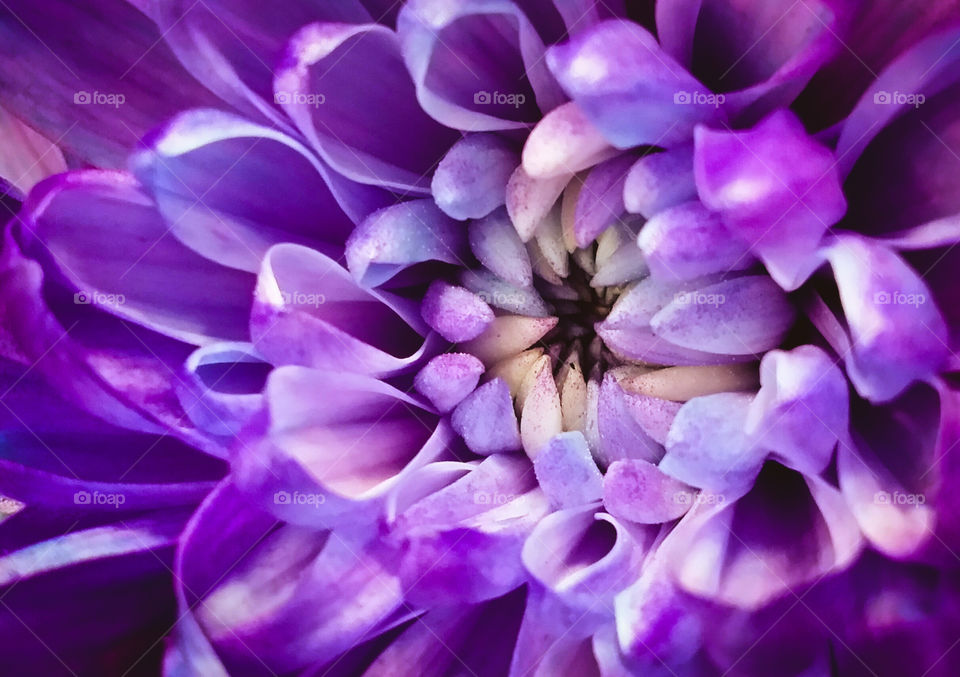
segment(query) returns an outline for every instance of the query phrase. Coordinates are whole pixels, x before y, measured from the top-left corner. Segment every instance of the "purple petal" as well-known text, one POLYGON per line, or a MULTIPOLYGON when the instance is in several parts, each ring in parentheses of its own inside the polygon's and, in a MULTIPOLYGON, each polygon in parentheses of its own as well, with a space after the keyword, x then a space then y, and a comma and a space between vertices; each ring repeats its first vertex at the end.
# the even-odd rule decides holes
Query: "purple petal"
POLYGON ((603 499, 605 508, 613 515, 620 519, 643 524, 658 524, 671 521, 687 513, 697 493, 687 485, 672 478, 653 464, 641 459, 625 459, 616 461, 610 465, 603 479, 603 499))
POLYGON ((461 266, 466 257, 467 241, 464 225, 455 221, 439 210, 432 200, 422 199, 394 205, 373 213, 360 224, 347 241, 346 256, 349 269, 362 284, 369 287, 379 286, 412 265, 428 261, 439 261, 461 266))
POLYGON ((295 364, 373 374, 391 374, 408 369, 422 357, 426 349, 424 337, 428 332, 412 302, 387 293, 360 287, 348 272, 331 259, 313 250, 293 244, 275 245, 267 254, 257 284, 254 307, 250 320, 250 334, 255 347, 267 360, 276 365, 295 364))
POLYGON ((571 508, 599 500, 602 492, 602 477, 591 455, 585 439, 581 433, 575 431, 563 433, 554 437, 541 451, 535 459, 534 468, 540 486, 553 504, 561 508, 571 508))
POLYGON ((693 398, 681 407, 670 429, 666 442, 666 454, 658 467, 669 475, 692 486, 716 492, 739 489, 750 485, 760 469, 767 452, 753 444, 746 431, 746 421, 752 396, 741 393, 723 393, 693 398))
POLYGON ((112 169, 124 166, 128 150, 151 129, 187 107, 223 105, 221 101, 182 68, 163 40, 162 31, 126 0, 93 0, 82 5, 61 0, 42 5, 25 0, 4 2, 0 16, 0 89, 5 107, 83 162, 112 169), (123 26, 123 39, 118 39, 118 26, 123 26))
POLYGON ((677 297, 650 319, 650 326, 656 334, 677 345, 689 349, 706 350, 725 355, 760 354, 778 345, 794 321, 795 313, 785 294, 766 276, 745 276, 702 287, 695 292, 677 297))
POLYGON ((442 281, 438 280, 433 282, 427 290, 421 306, 421 314, 428 325, 447 340, 454 343, 468 341, 481 335, 494 319, 494 314, 488 305, 477 295, 465 288, 454 286, 442 281))
POLYGON ((626 175, 636 159, 630 155, 621 155, 596 166, 590 171, 583 183, 576 207, 574 219, 574 233, 577 246, 582 248, 587 246, 608 227, 618 221, 625 211, 623 198, 626 175))
POLYGON ((431 183, 431 191, 440 209, 453 218, 460 220, 483 218, 506 202, 506 187, 510 176, 519 163, 518 155, 510 144, 502 137, 492 134, 471 134, 454 144, 439 163, 431 183))
POLYGON ((382 510, 387 493, 407 474, 438 456, 453 440, 452 434, 422 403, 390 386, 368 376, 295 367, 279 367, 268 378, 265 396, 267 408, 265 430, 249 430, 248 439, 237 452, 235 475, 239 484, 254 495, 265 509, 292 523, 323 527, 340 522, 359 522, 382 510))
POLYGON ((859 393, 873 401, 886 401, 892 399, 914 381, 924 379, 938 371, 949 353, 947 328, 927 285, 895 252, 882 245, 853 236, 843 236, 826 253, 833 269, 854 347, 846 359, 849 377, 859 393))
POLYGON ((483 364, 474 356, 462 353, 445 353, 431 359, 415 377, 416 390, 427 397, 437 410, 442 413, 449 412, 475 389, 480 377, 484 370, 483 364))
POLYGON ((754 262, 747 245, 725 227, 719 214, 709 211, 698 201, 691 201, 659 212, 643 226, 638 239, 638 244, 650 266, 651 274, 668 279, 688 280, 707 275, 749 268, 754 262))
POLYGON ((451 423, 453 427, 464 439, 467 445, 474 453, 485 455, 514 451, 521 448, 519 428, 512 398, 505 382, 498 378, 483 384, 459 404, 452 414, 451 423))
POLYGON ((750 407, 747 427, 757 444, 778 454, 785 464, 807 474, 820 474, 828 464, 839 439, 846 435, 848 423, 848 387, 845 377, 832 358, 821 349, 811 345, 804 345, 789 351, 771 351, 764 356, 760 370, 761 387, 750 407))
POLYGON ((816 251, 824 232, 844 215, 846 206, 833 154, 826 148, 808 136, 799 120, 791 113, 783 111, 773 114, 753 128, 742 132, 716 131, 701 127, 695 133, 695 168, 697 188, 701 199, 707 207, 722 214, 726 226, 750 246, 780 285, 789 290, 797 288, 821 262, 816 251))
POLYGON ((536 482, 527 459, 514 455, 496 454, 485 459, 466 475, 403 511, 394 529, 394 537, 401 542, 404 554, 400 569, 408 599, 417 604, 473 603, 499 596, 522 584, 528 577, 521 560, 521 552, 527 536, 550 510, 546 497, 536 488, 536 482))
POLYGON ((278 132, 217 111, 193 111, 183 114, 153 133, 145 148, 131 158, 134 173, 154 198, 173 235, 201 255, 225 265, 256 273, 266 249, 279 242, 300 242, 339 257, 355 222, 386 203, 384 192, 355 184, 330 171, 296 140, 278 132))
POLYGON ((609 20, 575 34, 569 42, 549 48, 546 62, 565 90, 612 145, 624 149, 639 145, 668 146, 688 138, 695 124, 721 118, 720 110, 712 105, 683 105, 690 93, 705 92, 705 88, 659 46, 654 37, 638 25, 629 22, 609 20))
POLYGON ((562 102, 562 95, 543 62, 544 45, 525 14, 518 6, 508 0, 486 3, 475 0, 414 0, 404 5, 398 19, 398 33, 404 58, 414 80, 420 105, 432 117, 447 126, 467 131, 489 131, 522 128, 562 102))
POLYGON ((680 145, 660 152, 645 156, 636 161, 629 171, 624 184, 624 202, 627 212, 640 214, 647 218, 651 218, 661 210, 687 202, 697 196, 693 168, 693 147, 689 145, 680 145))
POLYGON ((530 286, 533 280, 530 260, 527 251, 519 237, 505 210, 499 209, 486 217, 469 223, 469 239, 471 248, 475 256, 487 269, 507 281, 522 287, 530 286))
POLYGON ((419 108, 413 84, 401 58, 397 37, 389 28, 375 24, 354 25, 330 22, 310 24, 299 30, 292 40, 274 83, 275 98, 323 158, 342 174, 359 182, 426 193, 435 165, 459 135, 436 122, 419 108), (370 77, 356 78, 359 71, 366 71, 370 77))

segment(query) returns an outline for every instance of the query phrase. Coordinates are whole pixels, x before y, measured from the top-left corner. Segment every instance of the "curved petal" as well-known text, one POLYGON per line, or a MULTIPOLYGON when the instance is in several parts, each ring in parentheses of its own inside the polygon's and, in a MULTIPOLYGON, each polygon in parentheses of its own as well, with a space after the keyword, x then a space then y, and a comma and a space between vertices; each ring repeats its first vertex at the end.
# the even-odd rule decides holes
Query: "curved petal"
POLYGON ((118 671, 159 671, 162 653, 160 640, 175 619, 174 597, 169 593, 171 584, 170 565, 176 540, 186 516, 183 512, 142 516, 117 524, 78 519, 26 509, 0 524, 0 592, 3 596, 0 625, 5 668, 15 674, 107 674, 118 671))
POLYGON ((805 345, 789 351, 774 350, 766 354, 761 362, 760 375, 761 387, 751 405, 746 425, 748 432, 757 444, 776 453, 785 464, 807 474, 820 474, 829 463, 838 440, 846 438, 848 423, 848 387, 845 377, 833 359, 817 346, 805 345))
POLYGON ((212 646, 217 650, 230 674, 275 674, 296 671, 315 663, 331 661, 342 652, 389 627, 390 614, 402 603, 397 576, 380 562, 375 545, 365 544, 350 533, 316 532, 281 523, 271 515, 252 507, 249 498, 230 484, 223 484, 201 507, 184 532, 176 570, 184 614, 192 614, 212 646))
POLYGON ((338 368, 352 372, 385 375, 409 369, 423 357, 427 346, 424 337, 428 331, 411 302, 386 293, 360 287, 349 272, 321 253, 294 244, 279 244, 268 250, 257 285, 254 306, 250 321, 250 333, 254 347, 270 362, 277 365, 296 364, 321 368, 338 368))
POLYGON ((549 48, 546 59, 551 71, 587 117, 612 145, 621 149, 642 145, 670 146, 688 139, 697 123, 723 119, 718 105, 699 103, 692 98, 708 91, 667 53, 663 51, 653 36, 637 24, 616 20, 607 20, 576 34, 569 42, 549 48))
POLYGON ((789 105, 819 69, 844 48, 843 38, 849 14, 846 3, 833 0, 815 0, 760 2, 750 1, 733 4, 719 0, 669 0, 656 3, 657 33, 666 52, 686 66, 715 92, 725 92, 725 107, 733 117, 755 120, 771 110, 789 105))
POLYGON ((528 461, 520 456, 496 454, 485 459, 466 475, 409 507, 399 516, 392 535, 404 552, 400 570, 408 600, 418 604, 474 603, 502 595, 525 582, 527 578, 521 559, 522 544, 536 525, 549 511, 547 499, 536 487, 536 481, 528 461))
POLYGON ((580 507, 559 511, 546 516, 529 535, 523 549, 523 561, 529 572, 555 595, 568 604, 585 612, 612 618, 613 614, 612 602, 616 594, 633 583, 649 543, 637 537, 610 515, 587 508, 580 507))
POLYGON ((169 236, 161 217, 134 180, 126 174, 91 170, 51 178, 38 187, 20 213, 28 248, 48 251, 52 262, 77 290, 76 304, 93 304, 176 339, 201 344, 217 339, 243 339, 254 278, 244 273, 224 268, 197 255, 169 236), (215 298, 208 292, 217 289, 215 298))
POLYGON ((274 83, 275 98, 322 157, 341 173, 358 182, 427 194, 433 169, 459 135, 430 118, 419 106, 413 84, 401 58, 398 40, 393 31, 377 24, 315 23, 301 28, 292 40, 274 83), (357 72, 365 72, 365 77, 357 78, 357 72))
POLYGON ((947 327, 925 282, 892 250, 881 244, 850 235, 839 237, 826 254, 833 268, 853 344, 846 360, 849 377, 860 394, 874 401, 887 401, 895 397, 911 383, 937 373, 949 354, 947 327))
POLYGON ((413 0, 404 5, 398 19, 398 32, 404 58, 416 85, 418 100, 425 111, 444 125, 467 131, 489 131, 523 128, 562 102, 562 94, 543 63, 544 44, 520 6, 509 0, 480 1, 476 0, 413 0))
POLYGON ((430 190, 441 210, 455 219, 480 219, 506 203, 506 186, 511 175, 519 163, 518 155, 510 144, 502 137, 492 134, 471 134, 454 144, 440 162, 431 182, 430 190))
POLYGON ((830 150, 808 136, 799 120, 789 111, 781 111, 771 115, 751 129, 743 131, 712 130, 702 127, 696 129, 694 160, 697 189, 701 199, 707 207, 722 214, 725 225, 749 246, 766 265, 772 277, 787 290, 796 289, 821 263, 817 250, 824 233, 844 215, 847 205, 840 183, 834 156, 830 150))
POLYGON ((253 494, 263 507, 289 522, 324 527, 339 522, 363 522, 381 509, 387 493, 406 474, 440 455, 452 443, 452 432, 417 401, 398 390, 369 376, 296 367, 280 367, 271 373, 265 390, 266 409, 263 429, 251 430, 249 440, 239 451, 234 474, 240 487, 253 494))
POLYGON ((154 198, 173 235, 202 256, 234 268, 256 273, 266 250, 277 242, 292 242, 313 246, 339 258, 355 223, 387 202, 386 193, 354 183, 331 171, 298 142, 284 133, 217 111, 205 110, 185 112, 152 134, 143 148, 130 159, 134 173, 154 198))
POLYGON ((42 6, 29 0, 9 0, 0 9, 0 91, 4 106, 81 162, 108 168, 122 168, 128 152, 147 131, 188 107, 222 105, 221 101, 180 66, 157 27, 127 0, 92 0, 81 5, 67 0, 55 0, 42 6), (122 37, 118 36, 118 26, 123 26, 122 37))
POLYGON ((268 121, 274 126, 287 127, 287 123, 273 105, 273 72, 280 64, 286 45, 297 29, 313 21, 335 21, 362 23, 370 20, 370 15, 357 0, 344 0, 333 3, 311 0, 306 2, 286 1, 266 12, 257 0, 206 0, 202 3, 192 3, 188 0, 150 3, 151 14, 161 30, 164 39, 183 64, 194 76, 222 98, 249 116, 268 121))
POLYGON ((359 225, 347 241, 346 260, 351 273, 364 285, 370 287, 380 286, 411 266, 428 261, 436 261, 462 266, 467 255, 466 228, 442 212, 431 199, 423 199, 397 204, 374 212, 359 225))

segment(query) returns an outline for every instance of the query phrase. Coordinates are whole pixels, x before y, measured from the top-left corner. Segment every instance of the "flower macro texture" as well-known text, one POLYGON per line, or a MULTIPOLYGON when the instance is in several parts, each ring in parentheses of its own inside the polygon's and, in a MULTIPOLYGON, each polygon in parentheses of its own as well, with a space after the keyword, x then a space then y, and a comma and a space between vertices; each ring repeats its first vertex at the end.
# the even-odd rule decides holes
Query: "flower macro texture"
POLYGON ((960 2, 940 0, 0 0, 0 582, 0 673, 13 676, 320 677, 434 676, 511 677, 953 677, 960 669, 960 2))

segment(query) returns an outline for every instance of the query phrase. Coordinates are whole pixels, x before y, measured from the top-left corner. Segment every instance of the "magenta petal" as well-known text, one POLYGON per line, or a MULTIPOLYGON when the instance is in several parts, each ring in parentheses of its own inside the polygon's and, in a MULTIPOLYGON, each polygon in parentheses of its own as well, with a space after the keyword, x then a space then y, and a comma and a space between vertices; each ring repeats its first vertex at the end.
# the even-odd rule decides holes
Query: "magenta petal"
POLYGON ((514 451, 521 448, 519 426, 509 389, 502 379, 497 378, 482 385, 457 406, 453 413, 451 421, 453 427, 464 439, 468 447, 475 453, 484 455, 514 451))
POLYGON ((413 303, 386 293, 361 287, 348 272, 331 259, 313 250, 293 244, 282 244, 272 247, 265 257, 257 285, 254 307, 250 320, 250 333, 254 347, 270 362, 277 365, 292 364, 382 375, 408 370, 423 356, 427 346, 423 337, 429 331, 420 318, 413 303))
POLYGON ((276 76, 274 86, 275 98, 324 159, 342 174, 359 182, 424 193, 428 192, 432 170, 459 134, 440 125, 420 109, 412 82, 401 58, 397 36, 388 28, 375 24, 316 23, 303 27, 293 38, 276 76), (357 78, 359 71, 366 71, 367 77, 357 78))

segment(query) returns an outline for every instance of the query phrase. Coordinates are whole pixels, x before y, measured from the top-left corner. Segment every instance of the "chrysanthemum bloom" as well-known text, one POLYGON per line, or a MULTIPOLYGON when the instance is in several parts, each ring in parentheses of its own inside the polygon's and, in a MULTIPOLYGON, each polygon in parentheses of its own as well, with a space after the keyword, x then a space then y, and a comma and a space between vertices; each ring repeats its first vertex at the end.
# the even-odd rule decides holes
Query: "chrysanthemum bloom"
POLYGON ((48 178, 15 206, 2 251, 5 442, 0 490, 20 511, 0 525, 3 641, 15 674, 151 674, 188 675, 953 675, 958 670, 960 523, 951 486, 957 474, 956 310, 960 41, 952 3, 668 1, 620 4, 534 0, 291 3, 98 2, 81 7, 14 2, 4 6, 0 104, 59 146, 75 171, 48 178))

